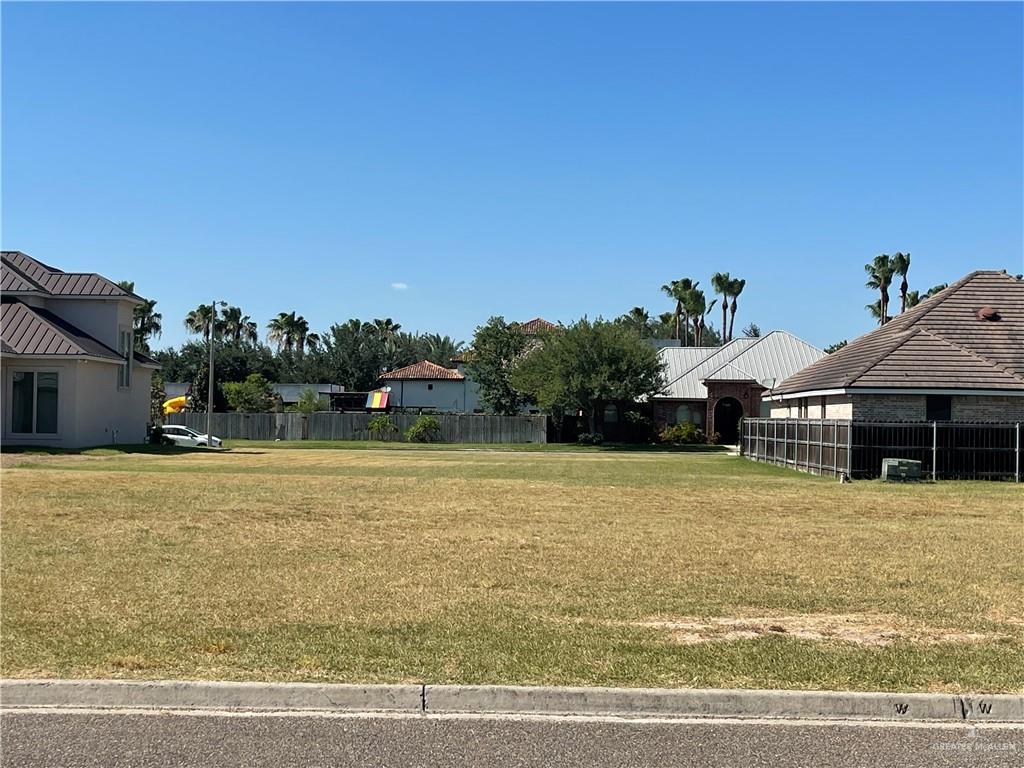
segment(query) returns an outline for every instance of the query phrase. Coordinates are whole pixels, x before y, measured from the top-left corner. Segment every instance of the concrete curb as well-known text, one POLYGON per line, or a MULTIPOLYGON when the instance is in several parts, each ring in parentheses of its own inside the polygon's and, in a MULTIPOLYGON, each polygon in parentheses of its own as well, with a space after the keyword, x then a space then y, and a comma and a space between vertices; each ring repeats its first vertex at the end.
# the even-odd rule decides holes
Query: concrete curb
POLYGON ((179 681, 59 680, 0 680, 0 708, 53 707, 359 712, 589 715, 697 717, 1024 723, 1024 695, 973 695, 706 689, 651 689, 496 686, 375 685, 179 681))

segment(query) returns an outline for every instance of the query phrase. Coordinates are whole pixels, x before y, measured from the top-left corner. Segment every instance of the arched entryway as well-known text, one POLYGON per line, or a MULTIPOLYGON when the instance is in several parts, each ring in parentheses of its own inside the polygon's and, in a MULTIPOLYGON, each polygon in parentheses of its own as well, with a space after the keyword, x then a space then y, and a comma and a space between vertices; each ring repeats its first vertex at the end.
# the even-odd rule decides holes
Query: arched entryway
POLYGON ((718 434, 720 444, 733 445, 739 442, 739 421, 743 414, 743 409, 741 403, 733 397, 724 397, 717 401, 714 408, 714 429, 718 434))

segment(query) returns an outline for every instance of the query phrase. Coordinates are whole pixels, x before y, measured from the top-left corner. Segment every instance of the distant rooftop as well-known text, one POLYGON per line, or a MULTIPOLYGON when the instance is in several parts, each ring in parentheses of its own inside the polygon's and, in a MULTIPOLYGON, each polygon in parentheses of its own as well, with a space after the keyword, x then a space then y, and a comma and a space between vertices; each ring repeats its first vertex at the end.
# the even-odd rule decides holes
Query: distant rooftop
POLYGON ((122 298, 140 302, 141 298, 135 294, 125 290, 111 280, 95 273, 68 273, 47 265, 19 251, 1 251, 0 256, 0 287, 5 295, 31 295, 61 297, 73 297, 122 298))

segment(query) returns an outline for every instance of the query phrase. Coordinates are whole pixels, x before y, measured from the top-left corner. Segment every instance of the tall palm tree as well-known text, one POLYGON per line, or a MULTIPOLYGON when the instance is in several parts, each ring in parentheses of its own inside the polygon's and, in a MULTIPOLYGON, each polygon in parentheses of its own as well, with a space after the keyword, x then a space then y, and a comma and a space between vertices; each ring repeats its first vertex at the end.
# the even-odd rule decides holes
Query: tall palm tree
POLYGON ((304 355, 307 340, 309 333, 309 324, 302 315, 296 316, 293 312, 293 331, 295 344, 297 351, 300 356, 304 355))
POLYGON ((223 333, 237 343, 242 342, 255 343, 258 338, 257 326, 248 315, 244 315, 239 307, 230 306, 222 310, 221 326, 223 333))
POLYGON ((704 317, 713 310, 717 298, 708 305, 703 291, 694 288, 688 294, 685 304, 688 313, 693 319, 695 346, 702 346, 704 331, 706 327, 704 317))
POLYGON ((889 317, 884 317, 882 309, 882 304, 881 300, 876 300, 875 302, 865 305, 865 307, 875 319, 879 320, 879 324, 883 325, 893 318, 889 317))
MULTIPOLYGON (((155 311, 156 300, 148 299, 142 299, 143 303, 136 306, 133 311, 133 331, 135 350, 146 354, 150 354, 149 339, 161 336, 162 330, 162 314, 155 311)), ((119 286, 130 293, 134 293, 134 281, 117 281, 119 286)))
POLYGON ((712 275, 711 281, 714 292, 722 297, 721 310, 722 308, 721 345, 726 344, 729 340, 726 330, 727 312, 729 308, 729 294, 730 288, 734 281, 728 272, 725 273, 717 272, 712 275))
MULTIPOLYGON (((738 297, 744 289, 746 281, 743 279, 731 279, 729 283, 727 295, 732 298, 730 309, 730 317, 727 337, 730 342, 733 338, 733 329, 738 305, 737 301, 738 297)), ((725 335, 725 329, 723 323, 723 335, 725 335)))
POLYGON ((900 291, 900 298, 901 302, 900 311, 902 314, 907 308, 908 281, 907 276, 911 262, 911 257, 909 252, 905 254, 901 252, 897 252, 891 259, 891 266, 894 274, 901 276, 900 291))
POLYGON ((324 340, 320 333, 310 332, 305 335, 305 346, 311 351, 315 352, 323 345, 324 340))
POLYGON ((189 312, 184 321, 184 325, 190 333, 199 334, 203 336, 204 341, 209 341, 211 329, 216 322, 218 321, 214 306, 202 304, 195 309, 189 312))
POLYGON ((684 278, 679 280, 675 280, 661 287, 662 291, 676 302, 674 318, 675 329, 674 338, 681 340, 683 346, 687 345, 686 332, 680 333, 680 317, 684 318, 683 327, 688 332, 690 321, 690 316, 686 305, 692 291, 700 284, 689 278, 684 278))
POLYGON ((908 291, 904 303, 905 309, 911 309, 920 303, 923 299, 920 294, 920 292, 916 290, 908 291))
POLYGON ((868 275, 866 287, 880 291, 879 310, 877 317, 880 325, 884 325, 889 319, 888 312, 889 295, 888 289, 891 284, 893 273, 892 258, 886 254, 880 254, 870 263, 865 265, 865 270, 868 275))
POLYGON ((279 351, 292 352, 296 339, 296 314, 293 310, 291 313, 281 312, 267 324, 269 342, 277 345, 279 351))
POLYGON ((656 338, 672 338, 674 320, 675 316, 674 312, 660 313, 657 319, 657 325, 656 329, 652 330, 656 338))
POLYGON ((948 287, 948 283, 944 283, 933 286, 924 294, 924 299, 930 298, 948 287))

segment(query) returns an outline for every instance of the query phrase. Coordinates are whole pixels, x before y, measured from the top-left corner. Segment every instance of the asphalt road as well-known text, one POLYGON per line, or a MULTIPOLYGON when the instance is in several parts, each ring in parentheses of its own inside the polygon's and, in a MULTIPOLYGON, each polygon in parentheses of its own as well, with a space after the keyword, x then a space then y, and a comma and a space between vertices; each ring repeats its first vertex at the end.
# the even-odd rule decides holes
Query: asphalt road
POLYGON ((947 725, 701 720, 642 720, 505 716, 395 715, 262 715, 103 712, 99 710, 47 712, 9 710, 0 715, 0 765, 21 768, 123 768, 145 766, 220 768, 229 766, 320 767, 363 766, 384 767, 471 766, 475 768, 534 766, 594 766, 608 768, 671 766, 865 767, 1024 766, 1024 726, 947 725))

